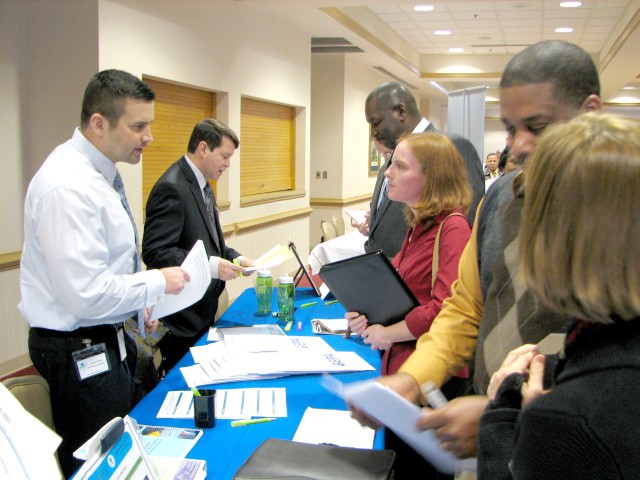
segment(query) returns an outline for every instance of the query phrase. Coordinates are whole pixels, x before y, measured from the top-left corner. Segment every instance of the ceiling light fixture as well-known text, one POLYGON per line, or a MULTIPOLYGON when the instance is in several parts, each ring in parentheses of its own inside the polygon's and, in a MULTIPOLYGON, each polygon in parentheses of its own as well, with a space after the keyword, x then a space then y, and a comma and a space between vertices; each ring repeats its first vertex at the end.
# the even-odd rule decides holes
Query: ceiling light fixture
POLYGON ((434 10, 434 6, 430 5, 417 5, 415 6, 414 6, 413 10, 419 12, 427 12, 432 11, 434 10))
POLYGON ((449 52, 452 53, 460 53, 464 52, 464 48, 456 47, 451 47, 453 48, 449 48, 449 52))
POLYGON ((573 8, 580 7, 582 4, 582 2, 578 1, 564 1, 560 3, 559 6, 565 8, 573 8))
POLYGON ((451 35, 452 32, 448 30, 436 30, 435 32, 434 30, 434 35, 438 35, 442 36, 451 35))
POLYGON ((559 27, 555 29, 556 34, 557 33, 569 33, 573 32, 573 28, 569 27, 559 27))

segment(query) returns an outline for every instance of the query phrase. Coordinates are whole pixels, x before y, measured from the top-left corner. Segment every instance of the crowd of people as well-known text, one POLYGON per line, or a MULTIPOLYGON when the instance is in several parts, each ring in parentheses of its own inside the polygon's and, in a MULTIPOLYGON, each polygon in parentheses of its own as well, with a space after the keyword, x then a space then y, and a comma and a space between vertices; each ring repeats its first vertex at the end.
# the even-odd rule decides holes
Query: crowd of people
MULTIPOLYGON (((415 428, 432 430, 443 448, 461 459, 477 457, 477 479, 631 479, 640 473, 640 451, 637 446, 637 376, 640 371, 640 249, 637 240, 640 228, 632 217, 640 204, 640 120, 601 112, 599 75, 591 57, 578 46, 563 41, 543 41, 522 50, 507 63, 500 80, 500 116, 509 140, 504 151, 487 155, 484 173, 478 152, 466 138, 440 132, 420 113, 411 92, 396 82, 383 83, 367 96, 364 111, 374 141, 391 154, 379 172, 366 221, 352 225, 367 237, 366 251, 383 250, 420 303, 392 326, 371 325, 361 312, 345 313, 351 331, 383 355, 380 382, 425 409, 415 428), (449 402, 438 409, 430 409, 420 387, 429 381, 442 389, 449 402), (536 345, 553 332, 567 335, 561 353, 542 355, 536 345)), ((149 344, 160 348, 163 370, 168 372, 211 325, 224 286, 255 263, 226 244, 209 180, 219 180, 240 143, 236 134, 219 120, 205 119, 195 125, 185 153, 159 178, 148 197, 142 247, 117 168, 117 162, 136 164, 152 138, 150 126, 154 116, 154 92, 135 76, 115 69, 96 73, 85 90, 79 128, 47 158, 29 185, 24 208, 25 241, 21 263, 21 312, 30 325, 29 350, 34 365, 50 384, 54 422, 63 439, 58 456, 66 478, 80 466, 71 454, 106 422, 127 412, 158 380, 156 369, 144 356, 149 344), (159 321, 150 308, 165 296, 180 293, 190 278, 179 266, 197 240, 204 240, 212 281, 202 301, 159 321), (82 370, 87 358, 96 360, 92 372, 82 370)), ((390 431, 385 432, 386 447, 396 451, 395 478, 448 479, 390 431)), ((377 421, 350 405, 353 416, 365 425, 381 428, 377 421)))

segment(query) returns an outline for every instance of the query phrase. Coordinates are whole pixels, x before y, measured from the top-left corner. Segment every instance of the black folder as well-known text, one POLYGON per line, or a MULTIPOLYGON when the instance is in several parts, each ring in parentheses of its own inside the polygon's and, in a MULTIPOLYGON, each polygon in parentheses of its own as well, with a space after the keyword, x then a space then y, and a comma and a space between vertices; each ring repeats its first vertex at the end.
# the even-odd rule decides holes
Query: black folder
POLYGON ((384 253, 380 250, 323 265, 319 272, 319 276, 347 311, 355 311, 367 316, 369 324, 381 324, 385 326, 401 321, 409 311, 420 304, 417 300, 384 253))
POLYGON ((327 445, 309 444, 274 438, 268 438, 261 443, 233 476, 233 480, 287 480, 393 480, 393 466, 396 454, 391 450, 377 450, 327 445))

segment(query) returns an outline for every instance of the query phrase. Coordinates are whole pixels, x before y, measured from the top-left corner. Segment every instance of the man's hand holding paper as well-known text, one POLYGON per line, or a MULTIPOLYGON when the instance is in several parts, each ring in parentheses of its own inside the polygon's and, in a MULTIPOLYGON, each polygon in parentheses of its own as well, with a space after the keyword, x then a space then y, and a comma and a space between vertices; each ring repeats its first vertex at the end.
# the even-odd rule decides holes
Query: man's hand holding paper
POLYGON ((149 316, 152 320, 164 317, 188 307, 202 298, 211 281, 210 270, 207 255, 202 241, 198 241, 187 256, 181 266, 180 269, 187 273, 188 282, 184 284, 184 288, 175 292, 175 295, 166 295, 153 307, 149 316))

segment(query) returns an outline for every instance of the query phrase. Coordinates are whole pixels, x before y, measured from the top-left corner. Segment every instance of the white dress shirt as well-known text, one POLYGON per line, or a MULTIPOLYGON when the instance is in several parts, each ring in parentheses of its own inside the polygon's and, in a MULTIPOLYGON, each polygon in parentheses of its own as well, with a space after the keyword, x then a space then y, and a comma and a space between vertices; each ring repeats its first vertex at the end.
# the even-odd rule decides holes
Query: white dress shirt
POLYGON ((116 165, 98 150, 76 129, 71 139, 54 150, 45 161, 30 183, 24 204, 24 240, 20 276, 21 300, 18 308, 31 326, 69 332, 78 328, 122 322, 134 315, 138 309, 153 305, 162 298, 166 286, 163 274, 158 269, 135 273, 134 254, 136 246, 133 226, 113 185, 116 172, 116 165))
MULTIPOLYGON (((204 175, 197 167, 189 158, 185 153, 184 158, 192 170, 198 182, 202 196, 204 202, 204 193, 203 191, 208 181, 204 175)), ((219 267, 220 257, 214 256, 210 256, 209 261, 210 275, 212 279, 219 279, 219 267)), ((237 258, 239 263, 245 257, 241 255, 237 258)))

